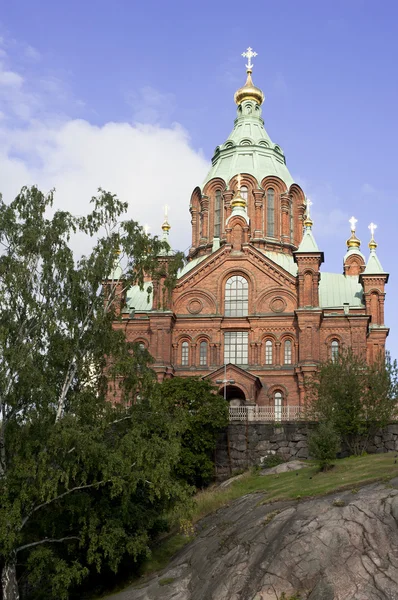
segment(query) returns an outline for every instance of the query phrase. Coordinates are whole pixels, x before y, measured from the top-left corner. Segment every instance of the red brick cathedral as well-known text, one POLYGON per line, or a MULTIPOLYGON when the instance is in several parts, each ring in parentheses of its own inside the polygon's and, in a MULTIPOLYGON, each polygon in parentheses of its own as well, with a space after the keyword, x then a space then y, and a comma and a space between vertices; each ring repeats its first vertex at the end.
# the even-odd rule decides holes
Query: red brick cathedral
MULTIPOLYGON (((384 347, 388 329, 384 323, 384 289, 388 278, 377 257, 372 225, 369 257, 366 261, 355 233, 355 218, 351 219, 351 234, 341 273, 322 272, 321 267, 324 257, 314 238, 310 213, 310 202, 289 173, 282 148, 272 142, 264 127, 261 111, 264 95, 252 82, 252 57, 256 54, 249 48, 245 55, 248 59, 246 84, 235 93, 237 114, 232 132, 224 143, 216 147, 209 172, 203 183, 193 191, 189 206, 192 228, 192 246, 169 301, 161 282, 154 284, 149 305, 146 291, 135 287, 129 290, 123 320, 129 341, 142 343, 155 358, 154 367, 160 379, 176 376, 200 376, 215 383, 233 406, 267 406, 278 412, 283 406, 298 407, 304 402, 304 379, 315 370, 319 362, 334 356, 342 346, 349 346, 370 360, 384 347)), ((162 227, 166 240, 170 227, 166 218, 162 227)), ((166 253, 158 259, 167 262, 169 257, 166 253)))

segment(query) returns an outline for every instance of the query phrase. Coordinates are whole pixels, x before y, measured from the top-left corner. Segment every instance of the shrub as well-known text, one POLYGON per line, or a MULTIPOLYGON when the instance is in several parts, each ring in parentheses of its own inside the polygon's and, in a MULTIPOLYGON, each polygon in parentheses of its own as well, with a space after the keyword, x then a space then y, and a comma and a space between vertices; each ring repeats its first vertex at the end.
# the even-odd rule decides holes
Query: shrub
POLYGON ((338 451, 340 450, 340 437, 331 422, 322 422, 309 436, 309 454, 317 460, 321 471, 325 471, 331 467, 338 451))

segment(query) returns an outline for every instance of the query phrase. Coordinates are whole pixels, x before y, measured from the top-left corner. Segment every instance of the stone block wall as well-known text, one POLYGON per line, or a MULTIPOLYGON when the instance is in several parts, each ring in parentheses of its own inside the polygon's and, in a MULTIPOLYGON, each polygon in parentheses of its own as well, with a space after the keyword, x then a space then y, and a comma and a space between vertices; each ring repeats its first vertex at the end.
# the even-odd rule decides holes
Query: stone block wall
MULTIPOLYGON (((224 479, 243 469, 246 469, 254 465, 261 465, 265 458, 271 455, 276 454, 285 460, 300 458, 304 459, 309 457, 307 440, 309 432, 316 426, 312 423, 296 423, 279 424, 249 423, 238 423, 230 424, 220 436, 215 454, 216 474, 217 479, 224 479)), ((380 453, 398 450, 398 423, 388 425, 385 429, 378 432, 371 442, 368 448, 368 453, 380 453)), ((343 451, 343 455, 347 454, 343 451)))

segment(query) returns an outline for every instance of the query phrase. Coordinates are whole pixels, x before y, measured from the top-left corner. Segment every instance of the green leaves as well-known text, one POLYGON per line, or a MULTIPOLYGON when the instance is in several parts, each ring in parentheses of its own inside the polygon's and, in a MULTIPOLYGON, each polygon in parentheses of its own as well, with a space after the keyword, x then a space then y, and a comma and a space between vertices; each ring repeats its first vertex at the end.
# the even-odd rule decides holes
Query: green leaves
POLYGON ((162 398, 172 405, 181 409, 186 420, 186 429, 182 437, 182 443, 181 456, 176 471, 180 478, 197 487, 201 487, 208 484, 214 477, 214 466, 213 457, 219 432, 228 424, 228 406, 222 397, 217 394, 209 382, 194 377, 186 378, 173 377, 173 379, 165 380, 160 387, 160 391, 162 398))
POLYGON ((332 424, 352 454, 360 454, 367 449, 370 438, 379 429, 386 426, 397 413, 398 381, 398 370, 396 362, 392 363, 388 354, 386 356, 380 355, 376 361, 369 365, 362 357, 353 353, 351 349, 341 350, 334 360, 322 364, 315 378, 307 384, 307 396, 309 400, 307 414, 309 419, 319 420, 332 424))
POLYGON ((165 286, 172 286, 181 258, 176 256, 165 271, 158 258, 165 242, 147 235, 135 221, 120 221, 128 205, 102 189, 92 201, 92 212, 82 218, 63 211, 53 211, 53 191, 46 195, 33 187, 24 189, 9 206, 0 200, 0 559, 12 571, 16 556, 22 580, 28 577, 36 598, 67 598, 68 588, 80 581, 95 566, 99 571, 105 563, 115 570, 126 551, 134 557, 145 554, 156 521, 188 498, 189 487, 175 480, 175 470, 180 454, 181 435, 186 430, 186 421, 176 408, 162 399, 158 393, 149 354, 127 344, 123 330, 114 327, 124 306, 125 292, 131 284, 143 285, 146 276, 163 277, 165 286), (70 242, 75 235, 87 237, 92 250, 85 256, 75 256, 70 242), (115 255, 120 250, 120 277, 116 280, 107 278, 115 266, 115 255), (109 402, 109 398, 117 400, 116 406, 109 402), (138 396, 142 404, 134 404, 138 396))

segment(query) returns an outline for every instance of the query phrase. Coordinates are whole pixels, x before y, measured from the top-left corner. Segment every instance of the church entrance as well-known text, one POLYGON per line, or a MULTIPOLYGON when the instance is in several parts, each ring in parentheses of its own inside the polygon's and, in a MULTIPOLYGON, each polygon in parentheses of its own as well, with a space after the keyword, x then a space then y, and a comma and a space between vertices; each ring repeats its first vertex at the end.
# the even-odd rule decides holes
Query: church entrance
POLYGON ((231 407, 242 406, 245 402, 245 395, 241 389, 236 386, 232 385, 228 385, 225 392, 224 388, 220 388, 219 394, 224 397, 224 391, 227 400, 231 407))

